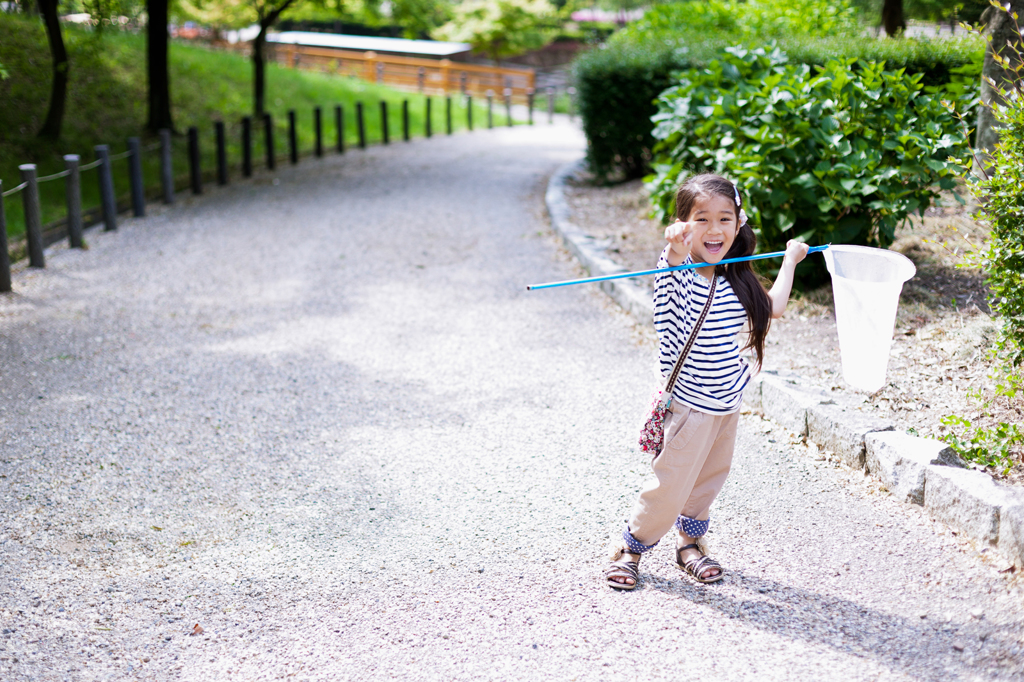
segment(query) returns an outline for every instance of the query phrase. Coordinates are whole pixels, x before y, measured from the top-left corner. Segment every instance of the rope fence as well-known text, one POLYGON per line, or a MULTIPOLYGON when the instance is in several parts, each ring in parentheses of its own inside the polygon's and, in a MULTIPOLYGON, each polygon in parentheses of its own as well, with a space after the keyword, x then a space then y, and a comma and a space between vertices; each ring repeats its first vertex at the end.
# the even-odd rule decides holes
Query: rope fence
POLYGON ((23 183, 9 190, 3 192, 2 195, 5 198, 14 194, 22 190, 28 186, 28 182, 23 182, 23 183))
MULTIPOLYGON (((146 188, 143 175, 143 155, 159 153, 160 196, 165 205, 175 202, 175 177, 173 165, 172 130, 162 129, 157 142, 143 147, 138 137, 128 138, 126 151, 111 155, 108 144, 94 146, 95 160, 82 164, 77 154, 64 155, 65 170, 39 178, 35 164, 20 164, 21 183, 5 191, 0 179, 0 292, 11 292, 10 252, 7 239, 7 222, 3 199, 21 192, 25 226, 25 245, 30 267, 45 268, 44 247, 67 236, 70 248, 84 248, 83 232, 86 216, 94 223, 103 222, 105 231, 117 230, 118 205, 111 166, 117 161, 128 160, 129 204, 133 217, 144 217, 146 209, 146 188), (60 179, 65 179, 66 217, 45 228, 41 222, 39 184, 60 179), (81 173, 96 169, 100 200, 100 206, 83 214, 81 196, 81 173)), ((202 195, 204 176, 198 127, 192 126, 187 130, 188 185, 193 195, 202 195)), ((212 176, 221 187, 229 182, 226 133, 224 121, 214 121, 216 171, 212 176)), ((254 119, 247 115, 241 119, 241 173, 246 179, 253 174, 254 119)), ((279 160, 275 150, 275 127, 272 115, 266 112, 257 123, 263 127, 264 169, 273 170, 279 160)), ((287 119, 288 156, 281 157, 297 165, 300 157, 295 110, 290 110, 287 119)), ((335 105, 333 117, 336 153, 345 153, 345 111, 341 105, 335 105)), ((315 144, 312 151, 317 158, 324 155, 325 142, 322 107, 315 107, 313 114, 315 144)), ((359 148, 367 147, 367 128, 363 103, 357 102, 355 108, 355 125, 359 148)), ((379 101, 379 138, 385 146, 391 142, 387 101, 379 101)), ((404 141, 410 141, 410 119, 409 102, 406 98, 401 107, 401 134, 404 141)), ((425 96, 424 135, 427 139, 432 136, 433 97, 425 96)), ((444 96, 445 133, 453 134, 453 98, 444 96)), ((502 94, 506 125, 512 126, 512 91, 507 87, 502 94)), ((494 105, 495 93, 489 89, 486 93, 488 129, 495 126, 494 105)), ((473 131, 473 102, 470 93, 462 96, 466 109, 466 129, 473 131)), ((548 122, 553 124, 556 92, 554 88, 547 88, 548 122)), ((526 92, 529 124, 533 125, 535 92, 531 87, 526 92)), ((571 103, 576 90, 567 88, 571 103)), ((570 103, 570 118, 575 114, 570 103)))
POLYGON ((69 176, 71 171, 66 170, 50 175, 37 178, 37 183, 41 183, 69 176))

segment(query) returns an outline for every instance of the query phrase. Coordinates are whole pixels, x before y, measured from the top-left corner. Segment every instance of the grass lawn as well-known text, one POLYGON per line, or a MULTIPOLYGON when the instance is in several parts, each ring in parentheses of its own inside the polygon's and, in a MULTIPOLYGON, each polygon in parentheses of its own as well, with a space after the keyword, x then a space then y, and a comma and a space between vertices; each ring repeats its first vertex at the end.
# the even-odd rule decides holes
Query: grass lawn
MULTIPOLYGON (((39 140, 35 135, 45 118, 51 84, 51 69, 48 46, 41 21, 0 13, 0 61, 11 75, 0 83, 0 175, 5 190, 21 183, 18 164, 36 163, 40 177, 64 170, 63 154, 80 154, 82 165, 95 159, 94 145, 109 144, 112 155, 126 150, 128 137, 140 135, 144 147, 155 144, 157 137, 143 134, 147 113, 145 36, 107 30, 102 36, 73 25, 62 25, 70 59, 68 97, 60 141, 39 140)), ((355 116, 356 102, 363 102, 367 143, 381 142, 380 101, 387 101, 391 143, 402 140, 402 100, 409 100, 411 135, 423 136, 425 128, 425 97, 355 79, 267 65, 266 105, 274 120, 277 163, 288 163, 288 110, 296 110, 299 153, 310 154, 314 146, 313 109, 322 106, 325 154, 335 153, 334 106, 344 107, 346 148, 356 146, 358 139, 355 116)), ((251 62, 245 56, 208 49, 198 45, 173 42, 170 49, 172 113, 177 133, 174 143, 174 167, 179 187, 187 187, 187 128, 198 127, 205 175, 210 179, 215 168, 214 121, 225 121, 230 176, 240 178, 242 117, 252 111, 251 62)), ((65 217, 64 181, 58 180, 40 184, 43 225, 65 217)), ((25 233, 21 193, 5 199, 8 234, 13 239, 25 233)), ((96 170, 82 174, 83 210, 100 205, 96 170)), ((155 193, 159 186, 158 153, 143 153, 146 190, 155 193)), ((114 161, 114 184, 120 199, 128 196, 128 161, 114 161)), ((445 103, 442 97, 432 98, 432 134, 445 134, 445 103)), ((253 121, 253 162, 260 167, 264 160, 263 124, 253 121)), ((466 105, 461 97, 452 97, 453 129, 466 129, 466 105)), ((473 127, 486 127, 486 105, 474 100, 473 127)), ((495 124, 505 124, 504 108, 495 104, 495 124)))

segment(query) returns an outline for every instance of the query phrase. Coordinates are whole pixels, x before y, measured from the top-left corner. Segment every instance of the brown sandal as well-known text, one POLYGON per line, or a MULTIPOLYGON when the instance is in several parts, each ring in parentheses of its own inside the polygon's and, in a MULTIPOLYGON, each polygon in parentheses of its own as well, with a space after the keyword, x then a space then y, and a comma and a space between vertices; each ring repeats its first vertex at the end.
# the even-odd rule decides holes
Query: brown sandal
POLYGON ((604 572, 604 576, 608 585, 614 589, 623 590, 630 590, 635 589, 639 581, 639 575, 638 571, 639 559, 635 560, 622 559, 621 557, 626 553, 624 548, 619 548, 613 555, 611 564, 604 572), (625 582, 620 582, 613 578, 618 578, 633 579, 632 584, 625 582))
POLYGON ((696 543, 676 547, 676 561, 679 566, 699 582, 707 584, 717 582, 724 578, 724 570, 718 562, 704 554, 704 550, 696 543), (682 561, 682 552, 689 549, 697 549, 702 555, 698 558, 692 559, 686 562, 682 561), (706 578, 702 577, 703 573, 710 569, 718 569, 718 573, 706 578))

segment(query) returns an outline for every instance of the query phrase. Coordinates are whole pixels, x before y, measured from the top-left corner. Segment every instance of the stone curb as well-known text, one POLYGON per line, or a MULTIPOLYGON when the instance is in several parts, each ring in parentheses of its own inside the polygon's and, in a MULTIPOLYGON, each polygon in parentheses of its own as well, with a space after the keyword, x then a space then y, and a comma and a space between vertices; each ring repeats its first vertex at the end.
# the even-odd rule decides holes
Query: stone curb
MULTIPOLYGON (((993 548, 1018 568, 1024 568, 1024 491, 995 482, 987 473, 966 469, 953 450, 941 442, 895 431, 892 424, 858 411, 853 404, 841 405, 833 395, 802 380, 799 376, 763 371, 752 380, 744 396, 745 406, 774 420, 837 455, 848 466, 866 471, 881 480, 884 486, 900 500, 924 506, 933 517, 945 523, 975 542, 979 549, 993 548)), ((553 227, 568 248, 593 277, 621 273, 627 271, 608 257, 604 247, 572 222, 572 213, 563 193, 567 179, 585 166, 583 158, 560 167, 549 180, 545 198, 553 227)), ((627 279, 602 282, 598 286, 641 323, 653 326, 653 302, 648 292, 627 279)))
MULTIPOLYGON (((607 256, 605 248, 593 237, 584 233, 572 220, 571 210, 565 198, 564 190, 566 179, 585 166, 582 159, 567 164, 558 169, 549 180, 545 198, 552 225, 567 247, 592 276, 601 276, 622 273, 628 271, 607 256)), ((610 296, 624 309, 649 326, 653 326, 653 301, 648 293, 628 279, 599 282, 599 287, 610 296)))

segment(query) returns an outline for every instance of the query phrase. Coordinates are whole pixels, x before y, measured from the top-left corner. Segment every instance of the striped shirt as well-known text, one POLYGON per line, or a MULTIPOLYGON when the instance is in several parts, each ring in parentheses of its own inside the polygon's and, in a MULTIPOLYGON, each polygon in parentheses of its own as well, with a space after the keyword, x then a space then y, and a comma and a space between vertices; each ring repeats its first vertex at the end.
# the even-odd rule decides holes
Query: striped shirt
MULTIPOLYGON (((751 370, 746 360, 741 356, 738 336, 747 320, 747 313, 726 278, 719 275, 714 299, 705 322, 682 367, 673 392, 673 399, 701 412, 726 415, 737 410, 742 399, 743 390, 751 378, 751 370)), ((667 380, 703 309, 710 291, 710 282, 693 269, 657 274, 655 282, 654 321, 659 340, 659 359, 661 374, 667 380)), ((670 247, 666 247, 658 261, 658 268, 670 267, 667 258, 670 247)), ((688 255, 685 264, 694 262, 688 255)))

